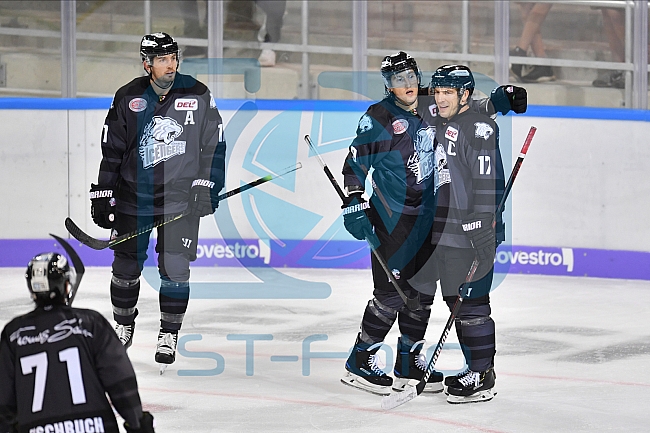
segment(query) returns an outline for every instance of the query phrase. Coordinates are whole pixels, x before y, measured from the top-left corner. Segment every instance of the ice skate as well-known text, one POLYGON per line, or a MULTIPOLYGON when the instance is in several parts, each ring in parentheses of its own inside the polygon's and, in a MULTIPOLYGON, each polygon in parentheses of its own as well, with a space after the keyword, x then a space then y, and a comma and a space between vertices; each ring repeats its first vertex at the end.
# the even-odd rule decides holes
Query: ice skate
POLYGON ((377 352, 381 343, 370 345, 361 341, 358 335, 355 345, 345 365, 347 373, 341 380, 344 384, 378 395, 389 395, 393 380, 381 370, 377 364, 378 360, 377 352))
POLYGON ((123 346, 127 349, 132 345, 133 338, 135 326, 135 318, 139 314, 136 308, 134 317, 132 323, 125 325, 117 323, 115 327, 115 331, 123 346))
POLYGON ((479 402, 485 402, 490 400, 497 394, 494 390, 496 375, 492 367, 487 370, 482 372, 475 372, 471 370, 467 370, 464 375, 453 377, 447 388, 448 396, 447 401, 452 404, 457 404, 479 402))
POLYGON ((175 360, 176 346, 177 348, 178 332, 176 331, 168 331, 161 329, 158 336, 158 340, 155 357, 155 361, 160 364, 160 374, 163 374, 169 364, 172 364, 175 360))
MULTIPOLYGON (((420 353, 425 341, 423 340, 417 342, 411 347, 404 345, 401 338, 398 339, 396 362, 394 368, 394 374, 395 378, 392 385, 392 389, 399 392, 403 391, 409 386, 415 386, 423 377, 426 371, 428 364, 425 355, 420 353)), ((443 389, 443 374, 433 369, 422 392, 435 393, 440 393, 443 389)))

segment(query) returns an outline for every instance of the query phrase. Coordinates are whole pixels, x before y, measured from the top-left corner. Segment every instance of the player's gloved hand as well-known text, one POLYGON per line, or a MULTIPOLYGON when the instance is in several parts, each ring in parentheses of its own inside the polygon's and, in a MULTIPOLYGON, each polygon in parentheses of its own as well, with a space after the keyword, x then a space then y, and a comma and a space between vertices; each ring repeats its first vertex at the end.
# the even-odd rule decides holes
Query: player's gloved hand
POLYGON ((462 229, 468 237, 481 262, 494 262, 496 251, 496 243, 495 230, 493 226, 494 214, 486 212, 484 213, 473 213, 467 216, 462 222, 462 229))
POLYGON ((490 99, 496 111, 502 113, 500 114, 505 115, 511 110, 518 114, 525 113, 527 109, 527 92, 525 88, 512 85, 503 85, 496 88, 491 92, 490 99))
POLYGON ((214 190, 215 183, 205 179, 197 179, 193 181, 190 193, 190 198, 189 207, 192 215, 196 217, 202 217, 212 214, 218 207, 219 203, 218 196, 214 190))
POLYGON ((370 203, 365 200, 360 193, 355 193, 345 198, 342 208, 343 209, 344 225, 347 231, 355 238, 359 240, 368 239, 373 249, 379 247, 379 241, 374 231, 374 229, 366 213, 370 207, 370 203))
POLYGON ((91 216, 95 224, 102 228, 109 229, 113 228, 115 217, 115 206, 116 202, 113 195, 113 191, 111 187, 104 187, 93 184, 91 184, 89 195, 91 202, 91 216))
POLYGON ((124 423, 124 427, 127 433, 155 433, 154 428, 154 419, 151 413, 147 411, 143 411, 142 419, 141 417, 140 422, 140 428, 136 429, 129 426, 127 422, 124 423))

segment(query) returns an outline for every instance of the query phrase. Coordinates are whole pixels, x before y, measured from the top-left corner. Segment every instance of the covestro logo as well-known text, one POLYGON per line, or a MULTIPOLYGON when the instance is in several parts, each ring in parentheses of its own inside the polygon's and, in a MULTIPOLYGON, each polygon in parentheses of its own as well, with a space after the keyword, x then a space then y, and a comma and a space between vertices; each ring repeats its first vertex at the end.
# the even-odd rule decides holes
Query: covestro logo
POLYGON ((527 266, 556 267, 565 266, 568 273, 573 272, 574 264, 574 256, 572 248, 558 248, 540 249, 533 251, 528 251, 516 250, 514 246, 512 251, 497 251, 496 262, 500 264, 520 265, 527 266))

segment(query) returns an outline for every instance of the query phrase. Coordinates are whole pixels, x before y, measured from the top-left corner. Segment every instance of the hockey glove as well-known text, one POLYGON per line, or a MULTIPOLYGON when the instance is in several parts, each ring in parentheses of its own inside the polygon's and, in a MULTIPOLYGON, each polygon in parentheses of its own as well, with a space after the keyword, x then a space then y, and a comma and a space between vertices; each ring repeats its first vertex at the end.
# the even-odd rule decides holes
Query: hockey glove
POLYGON ((367 239, 370 243, 372 248, 375 249, 379 246, 379 241, 375 233, 372 225, 367 215, 366 211, 370 208, 370 205, 361 195, 357 193, 349 196, 344 199, 343 209, 344 225, 347 231, 355 238, 359 240, 367 239))
POLYGON ((494 214, 485 212, 487 213, 473 213, 467 216, 462 222, 462 229, 468 237, 481 262, 494 262, 494 258, 496 253, 496 245, 495 230, 493 226, 494 214))
POLYGON ((500 114, 505 115, 511 110, 518 114, 525 113, 527 109, 527 92, 525 88, 512 85, 504 85, 496 88, 491 92, 490 99, 496 111, 502 113, 500 114))
POLYGON ((109 229, 113 228, 115 217, 115 209, 116 201, 113 195, 113 190, 109 187, 102 187, 91 183, 91 187, 89 195, 91 202, 91 216, 95 224, 102 228, 109 229))
POLYGON ((193 181, 190 193, 190 201, 189 205, 192 216, 201 217, 212 214, 218 208, 219 200, 218 200, 214 190, 215 183, 205 179, 197 179, 193 181))
POLYGON ((154 419, 151 413, 147 411, 143 411, 142 419, 141 417, 140 422, 140 429, 135 429, 129 426, 127 422, 124 423, 124 427, 127 433, 155 433, 154 426, 154 419))

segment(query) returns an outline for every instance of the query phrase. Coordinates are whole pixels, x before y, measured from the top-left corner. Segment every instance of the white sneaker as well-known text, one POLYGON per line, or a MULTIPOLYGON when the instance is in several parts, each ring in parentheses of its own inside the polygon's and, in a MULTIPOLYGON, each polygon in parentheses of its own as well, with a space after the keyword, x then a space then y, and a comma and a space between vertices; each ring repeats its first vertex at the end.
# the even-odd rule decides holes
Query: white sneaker
POLYGON ((269 49, 263 49, 258 59, 259 62, 261 66, 266 67, 270 67, 275 66, 276 62, 276 54, 273 50, 269 49))

